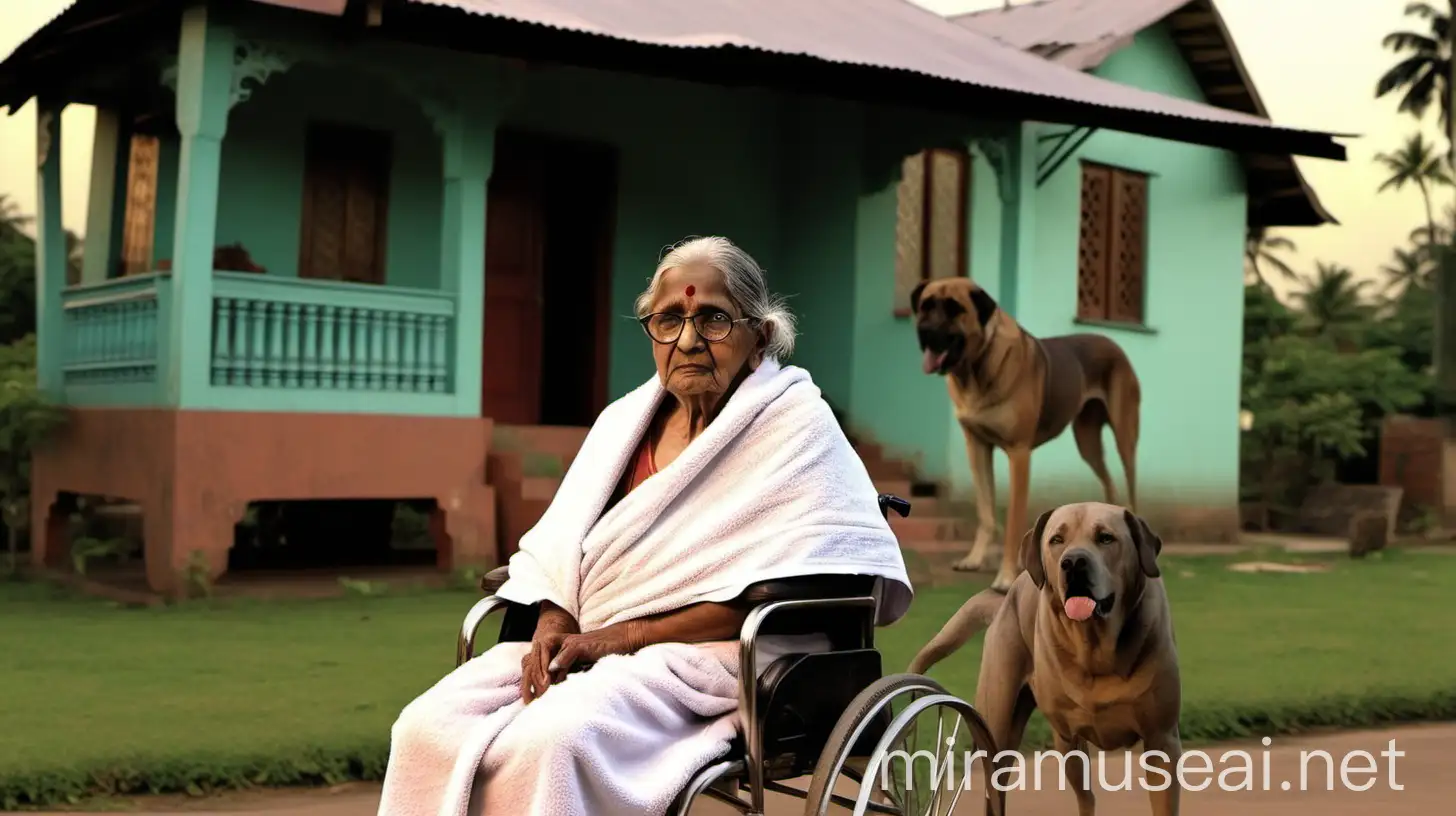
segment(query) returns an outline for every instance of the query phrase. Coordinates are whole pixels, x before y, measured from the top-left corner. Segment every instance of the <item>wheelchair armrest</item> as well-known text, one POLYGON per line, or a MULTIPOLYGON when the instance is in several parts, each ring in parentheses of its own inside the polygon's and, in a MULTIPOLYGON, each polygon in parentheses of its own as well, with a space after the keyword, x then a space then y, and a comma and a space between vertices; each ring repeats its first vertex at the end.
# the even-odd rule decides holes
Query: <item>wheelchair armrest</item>
POLYGON ((496 568, 485 574, 480 580, 479 585, 483 592, 487 595, 494 595, 497 590, 505 583, 509 576, 509 565, 507 564, 496 568))
POLYGON ((792 601, 856 597, 870 595, 873 591, 876 580, 875 576, 846 574, 842 575, 812 575, 765 581, 751 585, 738 597, 745 605, 754 606, 780 601, 792 601))
MULTIPOLYGON (((759 637, 782 632, 812 632, 833 633, 832 640, 840 641, 832 647, 836 652, 851 649, 872 650, 877 601, 867 593, 855 595, 778 600, 755 605, 740 630, 739 709, 748 761, 746 770, 750 790, 754 792, 754 804, 756 812, 762 812, 764 739, 756 653, 759 637), (772 618, 778 624, 789 624, 786 628, 768 626, 772 618)), ((856 578, 874 580, 871 576, 813 576, 816 581, 832 578, 856 578)), ((805 583, 799 578, 792 581, 801 592, 805 583)))

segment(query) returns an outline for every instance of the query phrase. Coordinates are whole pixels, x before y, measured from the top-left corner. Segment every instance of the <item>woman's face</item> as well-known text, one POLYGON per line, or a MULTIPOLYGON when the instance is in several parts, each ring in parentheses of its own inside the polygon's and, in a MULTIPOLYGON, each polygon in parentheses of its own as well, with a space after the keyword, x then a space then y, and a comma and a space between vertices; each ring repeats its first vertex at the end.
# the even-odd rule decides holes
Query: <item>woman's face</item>
POLYGON ((756 368, 761 361, 764 344, 761 332, 752 322, 745 320, 728 295, 721 273, 708 266, 694 265, 669 269, 661 278, 657 296, 648 312, 654 314, 673 316, 666 319, 660 316, 649 322, 650 334, 656 321, 658 330, 668 337, 677 332, 676 342, 660 342, 654 337, 653 352, 660 380, 668 391, 679 397, 720 394, 726 391, 746 365, 756 368), (726 337, 718 338, 724 329, 728 329, 726 337))

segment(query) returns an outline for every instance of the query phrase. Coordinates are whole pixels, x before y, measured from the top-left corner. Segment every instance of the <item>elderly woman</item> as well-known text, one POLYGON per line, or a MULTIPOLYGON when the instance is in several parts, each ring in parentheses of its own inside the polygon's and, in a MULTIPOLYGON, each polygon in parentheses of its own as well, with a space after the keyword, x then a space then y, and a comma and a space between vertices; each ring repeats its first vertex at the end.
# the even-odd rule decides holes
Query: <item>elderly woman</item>
MULTIPOLYGON (((601 413, 542 519, 522 539, 498 596, 541 608, 532 642, 499 644, 455 670, 405 708, 394 726, 380 816, 462 816, 469 813, 568 816, 662 813, 696 770, 727 752, 737 729, 738 634, 749 609, 739 598, 754 583, 797 576, 855 574, 882 577, 881 624, 899 618, 909 605, 910 588, 896 540, 878 511, 875 488, 806 371, 780 363, 794 348, 794 320, 768 290, 762 270, 747 253, 723 238, 701 238, 676 246, 663 258, 636 308, 650 342, 657 374, 601 413)), ((824 644, 764 640, 762 669, 776 651, 822 648, 824 644)))

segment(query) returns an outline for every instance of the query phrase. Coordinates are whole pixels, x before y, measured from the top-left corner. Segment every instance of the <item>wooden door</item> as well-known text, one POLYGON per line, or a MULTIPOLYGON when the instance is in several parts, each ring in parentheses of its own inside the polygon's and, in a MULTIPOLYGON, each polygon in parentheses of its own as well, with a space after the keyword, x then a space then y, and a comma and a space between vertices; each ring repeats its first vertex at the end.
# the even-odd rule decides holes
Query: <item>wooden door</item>
POLYGON ((522 143, 502 135, 497 142, 495 163, 488 189, 486 239, 484 325, 482 360, 482 414, 505 424, 538 424, 540 415, 544 238, 544 211, 540 155, 522 143))
POLYGON ((347 126, 316 124, 310 128, 307 140, 299 268, 299 277, 377 284, 385 283, 385 258, 391 148, 388 134, 347 126))

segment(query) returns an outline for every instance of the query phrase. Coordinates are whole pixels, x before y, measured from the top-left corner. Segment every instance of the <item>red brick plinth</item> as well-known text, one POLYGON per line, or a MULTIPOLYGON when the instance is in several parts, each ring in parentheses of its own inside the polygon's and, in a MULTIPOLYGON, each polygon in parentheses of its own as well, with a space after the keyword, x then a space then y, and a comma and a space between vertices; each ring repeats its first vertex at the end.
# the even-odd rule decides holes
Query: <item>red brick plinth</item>
POLYGON ((64 513, 56 504, 62 493, 101 495, 135 502, 142 508, 147 579, 152 590, 174 596, 185 591, 189 565, 198 553, 213 581, 224 573, 236 525, 251 501, 329 499, 435 499, 439 508, 434 526, 440 532, 439 565, 446 570, 466 566, 493 566, 496 558, 495 499, 484 473, 492 427, 490 419, 324 414, 88 408, 71 410, 67 428, 35 456, 33 469, 32 560, 38 565, 63 568, 70 558, 64 513))

